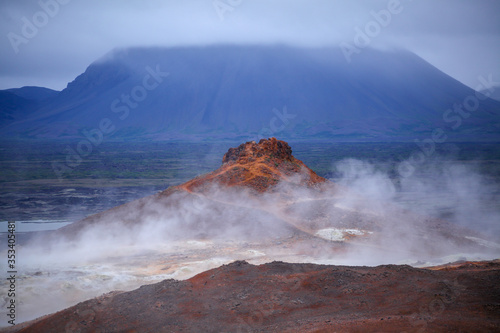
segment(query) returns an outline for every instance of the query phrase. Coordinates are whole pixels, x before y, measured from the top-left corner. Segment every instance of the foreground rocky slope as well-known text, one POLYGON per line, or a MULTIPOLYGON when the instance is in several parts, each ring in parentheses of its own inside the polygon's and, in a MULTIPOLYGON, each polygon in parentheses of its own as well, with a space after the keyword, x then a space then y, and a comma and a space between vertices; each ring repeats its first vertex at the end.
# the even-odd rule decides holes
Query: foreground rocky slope
POLYGON ((255 266, 243 261, 238 261, 197 275, 186 281, 166 280, 156 284, 145 286, 131 292, 114 292, 79 304, 30 324, 18 332, 267 332, 472 332, 493 332, 500 330, 500 262, 465 263, 431 269, 419 269, 408 266, 389 265, 374 267, 358 267, 305 264, 293 264, 278 262, 255 266))

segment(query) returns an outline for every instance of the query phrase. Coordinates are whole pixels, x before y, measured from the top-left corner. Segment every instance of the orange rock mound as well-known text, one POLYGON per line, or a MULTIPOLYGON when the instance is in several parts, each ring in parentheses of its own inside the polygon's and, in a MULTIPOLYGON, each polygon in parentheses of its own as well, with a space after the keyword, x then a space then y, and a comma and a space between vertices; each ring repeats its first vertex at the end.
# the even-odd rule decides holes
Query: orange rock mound
POLYGON ((191 192, 195 191, 198 192, 213 184, 223 185, 231 187, 235 186, 244 187, 260 192, 264 192, 271 189, 280 182, 286 182, 290 184, 312 187, 326 182, 327 180, 319 176, 302 162, 293 156, 291 147, 286 142, 273 138, 267 139, 262 139, 258 144, 253 141, 244 143, 236 148, 230 148, 224 156, 222 160, 223 165, 218 169, 204 176, 198 177, 182 185, 181 188, 191 192))

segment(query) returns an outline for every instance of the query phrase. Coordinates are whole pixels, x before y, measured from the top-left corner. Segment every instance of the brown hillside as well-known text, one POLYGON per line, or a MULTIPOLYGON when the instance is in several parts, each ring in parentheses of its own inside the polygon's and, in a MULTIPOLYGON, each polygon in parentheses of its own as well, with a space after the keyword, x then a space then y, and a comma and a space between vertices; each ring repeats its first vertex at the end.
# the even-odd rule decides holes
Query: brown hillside
POLYGON ((373 267, 332 266, 308 264, 293 264, 278 262, 255 266, 243 261, 237 262, 207 271, 185 281, 167 280, 128 292, 106 294, 43 318, 18 332, 498 332, 500 328, 500 289, 498 283, 500 276, 499 262, 490 262, 471 270, 466 266, 457 270, 441 270, 437 271, 413 268, 405 265, 388 265, 373 267))

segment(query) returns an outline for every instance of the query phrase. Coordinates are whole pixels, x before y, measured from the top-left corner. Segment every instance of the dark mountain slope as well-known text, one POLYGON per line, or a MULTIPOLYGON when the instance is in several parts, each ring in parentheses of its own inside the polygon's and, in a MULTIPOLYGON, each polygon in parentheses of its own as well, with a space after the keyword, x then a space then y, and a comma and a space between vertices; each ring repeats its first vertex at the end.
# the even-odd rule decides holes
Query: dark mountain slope
POLYGON ((21 121, 29 117, 42 105, 46 103, 57 95, 58 92, 50 89, 39 87, 31 87, 26 87, 9 89, 0 91, 0 128, 4 127, 13 122, 17 121, 21 121))
POLYGON ((0 110, 0 128, 14 121, 20 117, 24 112, 27 109, 35 107, 36 103, 34 102, 18 96, 15 94, 4 90, 0 92, 0 102, 2 106, 0 110))
POLYGON ((41 102, 53 98, 58 95, 59 91, 54 90, 42 87, 32 86, 23 86, 25 87, 8 89, 6 90, 20 97, 30 100, 41 102))

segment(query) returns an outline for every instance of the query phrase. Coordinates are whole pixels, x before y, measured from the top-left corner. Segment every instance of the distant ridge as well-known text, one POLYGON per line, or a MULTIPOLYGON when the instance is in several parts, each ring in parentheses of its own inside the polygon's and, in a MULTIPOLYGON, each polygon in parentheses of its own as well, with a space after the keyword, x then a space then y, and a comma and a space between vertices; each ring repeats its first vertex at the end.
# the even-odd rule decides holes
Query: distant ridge
POLYGON ((47 101, 48 99, 56 97, 60 91, 53 90, 48 88, 33 86, 23 86, 25 87, 8 89, 6 90, 18 96, 26 99, 40 102, 43 101, 47 101))
POLYGON ((47 103, 60 92, 46 88, 27 86, 25 87, 8 89, 6 90, 0 90, 0 128, 4 127, 16 121, 22 121, 31 116, 39 108, 44 104, 47 103))

